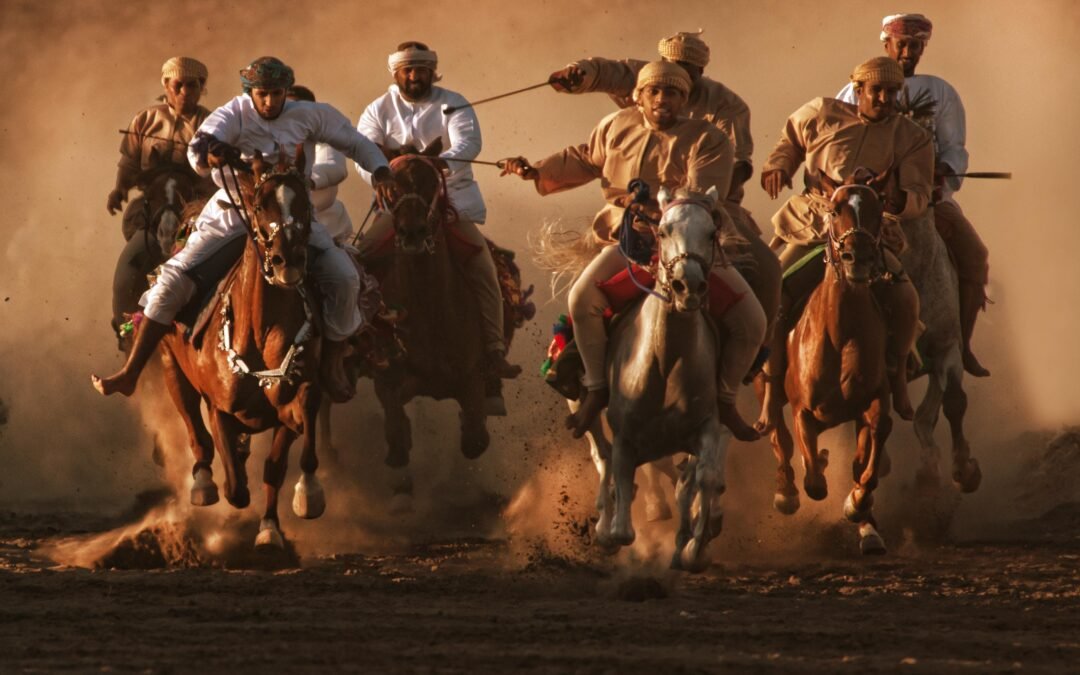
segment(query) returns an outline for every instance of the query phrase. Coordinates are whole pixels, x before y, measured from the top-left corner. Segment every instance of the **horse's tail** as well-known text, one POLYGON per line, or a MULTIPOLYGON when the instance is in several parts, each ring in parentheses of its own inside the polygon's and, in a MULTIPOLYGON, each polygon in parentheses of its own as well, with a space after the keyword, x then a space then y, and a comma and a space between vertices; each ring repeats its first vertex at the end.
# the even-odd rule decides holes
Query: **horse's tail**
POLYGON ((578 275, 603 246, 590 230, 585 231, 565 229, 561 220, 556 219, 544 223, 536 235, 529 234, 528 242, 533 254, 533 260, 540 269, 550 272, 552 297, 557 297, 562 291, 567 289, 578 275))

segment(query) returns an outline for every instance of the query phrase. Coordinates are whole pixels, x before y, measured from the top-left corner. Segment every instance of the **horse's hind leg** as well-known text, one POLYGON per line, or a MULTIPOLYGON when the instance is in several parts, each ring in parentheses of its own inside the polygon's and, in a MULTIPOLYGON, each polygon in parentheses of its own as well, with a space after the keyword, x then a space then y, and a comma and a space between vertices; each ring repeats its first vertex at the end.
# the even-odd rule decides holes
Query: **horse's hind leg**
POLYGON ((863 554, 882 554, 886 552, 884 541, 876 529, 876 522, 872 514, 873 494, 880 479, 880 466, 887 438, 891 432, 892 421, 888 411, 888 395, 873 402, 856 422, 857 448, 852 467, 855 485, 845 500, 843 509, 846 518, 859 524, 860 548, 863 554))
POLYGON ((794 450, 794 441, 782 415, 776 419, 771 436, 771 441, 778 464, 777 471, 777 487, 774 496, 774 508, 781 513, 788 515, 794 514, 800 507, 799 493, 794 481, 794 473, 791 463, 794 450))
MULTIPOLYGON (((702 571, 711 563, 706 549, 710 541, 721 533, 723 513, 720 498, 725 490, 725 478, 726 450, 731 435, 722 433, 718 423, 715 419, 709 421, 701 432, 693 474, 689 479, 695 484, 698 498, 698 513, 692 524, 692 536, 679 551, 679 564, 682 569, 695 572, 702 571)), ((682 514, 686 519, 693 498, 687 493, 681 499, 686 500, 679 505, 688 507, 682 514)), ((681 525, 680 533, 684 532, 685 525, 681 525)))
POLYGON ((402 383, 398 377, 379 376, 375 377, 375 391, 384 411, 384 431, 389 450, 385 459, 385 464, 396 469, 408 466, 412 442, 410 421, 405 412, 402 391, 402 383))
POLYGON ((257 549, 284 549, 284 539, 280 529, 280 523, 277 511, 279 493, 287 474, 289 449, 298 434, 284 426, 280 426, 275 429, 270 453, 265 460, 263 478, 266 500, 266 506, 255 544, 257 549))
MULTIPOLYGON (((595 505, 598 515, 595 531, 597 544, 610 551, 616 548, 611 541, 611 526, 614 507, 611 483, 612 447, 604 432, 602 421, 598 415, 585 435, 590 445, 590 454, 598 474, 598 490, 595 505)), ((571 400, 567 403, 572 414, 581 406, 579 401, 571 400)))
POLYGON ((949 372, 948 382, 943 395, 943 411, 949 423, 952 437, 953 463, 952 479, 963 493, 971 493, 978 489, 981 482, 981 470, 977 460, 971 457, 970 448, 963 431, 963 421, 967 408, 967 396, 962 386, 962 371, 954 369, 949 372))
POLYGON ((201 397, 170 355, 166 353, 163 359, 164 378, 170 394, 187 428, 195 462, 193 469, 194 484, 191 489, 190 500, 194 506, 208 506, 214 504, 219 500, 218 489, 212 478, 212 465, 214 454, 214 441, 203 422, 201 408, 201 397))
POLYGON ((614 514, 611 531, 611 538, 614 543, 624 546, 632 544, 635 538, 635 533, 632 523, 631 508, 635 490, 634 479, 637 466, 636 458, 626 441, 616 434, 613 445, 612 454, 612 466, 615 484, 614 493, 614 514))
POLYGON ((318 440, 317 421, 320 416, 320 395, 316 390, 308 389, 304 402, 303 417, 303 447, 300 460, 301 476, 295 486, 292 507, 295 514, 300 518, 313 519, 322 515, 326 506, 324 489, 315 475, 319 465, 317 450, 318 440))
MULTIPOLYGON (((916 472, 916 484, 922 492, 936 492, 940 486, 940 450, 934 438, 934 431, 942 405, 944 390, 944 374, 938 365, 939 361, 935 360, 935 366, 928 374, 928 380, 926 392, 916 412, 913 427, 922 449, 920 466, 916 472)), ((936 359, 937 355, 931 357, 936 359)))
POLYGON ((318 429, 318 437, 317 454, 327 460, 333 465, 339 465, 340 461, 336 447, 332 443, 332 427, 331 423, 332 409, 332 403, 328 397, 324 397, 322 401, 317 417, 318 429))
POLYGON ((474 376, 467 385, 458 400, 461 410, 461 431, 460 448, 463 455, 469 459, 475 459, 484 453, 490 445, 490 436, 486 426, 486 415, 484 411, 485 389, 483 378, 474 376))
POLYGON ((215 445, 225 470, 225 495, 228 502, 236 508, 245 508, 251 503, 245 463, 246 455, 238 452, 238 443, 242 430, 234 419, 226 413, 216 410, 211 410, 211 423, 215 445))
POLYGON ((803 457, 805 470, 804 485, 804 490, 809 498, 820 501, 827 497, 827 484, 824 472, 828 464, 829 453, 828 449, 818 449, 818 439, 822 430, 821 426, 808 410, 800 407, 793 415, 795 431, 803 457))
POLYGON ((647 463, 640 468, 645 480, 645 488, 643 496, 645 503, 646 521, 651 522, 665 521, 672 519, 672 513, 668 504, 664 483, 666 477, 673 486, 679 478, 675 467, 673 458, 669 456, 656 461, 647 463))

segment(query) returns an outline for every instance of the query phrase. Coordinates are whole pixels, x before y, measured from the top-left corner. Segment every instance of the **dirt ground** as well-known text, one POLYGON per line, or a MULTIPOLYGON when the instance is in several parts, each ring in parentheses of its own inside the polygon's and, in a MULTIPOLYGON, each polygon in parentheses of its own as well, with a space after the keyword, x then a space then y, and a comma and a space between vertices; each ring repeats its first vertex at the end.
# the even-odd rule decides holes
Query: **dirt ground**
MULTIPOLYGON (((1080 651, 1080 505, 1066 505, 977 541, 922 546, 912 556, 900 551, 883 558, 861 559, 854 552, 791 564, 725 564, 720 538, 718 562, 704 574, 693 576, 622 565, 598 557, 582 560, 537 552, 515 557, 507 540, 464 538, 407 547, 392 555, 335 554, 294 561, 246 559, 241 568, 83 569, 58 565, 43 554, 51 546, 116 526, 119 520, 75 514, 0 515, 0 671, 275 672, 339 671, 392 672, 886 672, 1076 672, 1080 651)), ((155 566, 161 560, 143 553, 110 561, 117 566, 155 566)))

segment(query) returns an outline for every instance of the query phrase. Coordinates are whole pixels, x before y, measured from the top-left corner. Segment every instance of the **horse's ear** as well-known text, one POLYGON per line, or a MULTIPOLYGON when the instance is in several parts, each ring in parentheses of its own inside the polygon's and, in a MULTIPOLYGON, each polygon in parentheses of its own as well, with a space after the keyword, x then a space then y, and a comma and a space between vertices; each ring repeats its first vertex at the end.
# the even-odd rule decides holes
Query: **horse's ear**
POLYGON ((666 209, 667 205, 672 200, 673 194, 665 187, 661 187, 661 188, 657 196, 658 201, 662 210, 666 209))
POLYGON ((286 172, 289 168, 288 164, 289 160, 284 151, 284 148, 281 144, 277 144, 277 154, 278 160, 275 165, 275 171, 282 173, 286 172))
POLYGON ((442 138, 438 136, 438 138, 422 150, 419 154, 431 157, 435 157, 441 154, 443 150, 442 138))
POLYGON ((719 193, 715 185, 713 185, 706 191, 705 195, 710 201, 714 206, 719 199, 719 193))
POLYGON ((251 163, 252 171, 255 177, 258 178, 265 172, 266 168, 262 153, 258 150, 255 150, 251 163))
POLYGON ((885 187, 889 179, 891 168, 890 167, 871 179, 868 184, 877 192, 880 193, 884 192, 885 187))
POLYGON ((295 148, 294 161, 294 165, 299 172, 304 172, 306 167, 306 157, 303 143, 297 143, 295 148))
POLYGON ((839 185, 829 177, 826 173, 822 172, 819 177, 820 182, 825 190, 827 196, 831 198, 839 185))

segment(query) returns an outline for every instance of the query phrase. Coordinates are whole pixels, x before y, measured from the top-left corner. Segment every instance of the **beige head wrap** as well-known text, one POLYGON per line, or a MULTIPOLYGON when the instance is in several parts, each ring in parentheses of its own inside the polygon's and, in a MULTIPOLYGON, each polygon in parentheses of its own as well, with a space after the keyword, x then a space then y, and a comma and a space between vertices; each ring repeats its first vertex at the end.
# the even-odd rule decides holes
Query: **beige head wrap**
POLYGON ((851 81, 858 84, 867 83, 878 83, 903 85, 905 80, 903 70, 900 63, 887 56, 880 56, 869 60, 856 67, 851 75, 851 81))
POLYGON ((392 73, 405 66, 421 66, 430 68, 434 73, 437 69, 438 63, 437 53, 431 50, 419 49, 415 47, 409 47, 407 48, 390 54, 388 58, 388 69, 392 73))
POLYGON ((908 13, 910 14, 898 14, 886 16, 882 21, 882 30, 880 36, 881 41, 885 41, 890 37, 898 38, 903 37, 914 38, 925 42, 930 39, 932 32, 932 22, 922 14, 908 13))
POLYGON ((641 90, 646 87, 655 85, 676 87, 688 96, 692 85, 690 77, 682 67, 673 63, 662 61, 648 63, 639 72, 633 98, 637 101, 641 90))
POLYGON ((208 76, 208 71, 206 66, 198 60, 188 57, 173 57, 166 61, 162 67, 162 84, 164 85, 171 79, 175 79, 198 78, 204 85, 208 76))
POLYGON ((700 29, 697 33, 685 32, 680 32, 672 36, 660 40, 658 47, 659 56, 668 61, 680 61, 704 68, 708 64, 710 57, 710 50, 706 43, 698 37, 704 32, 700 29))

